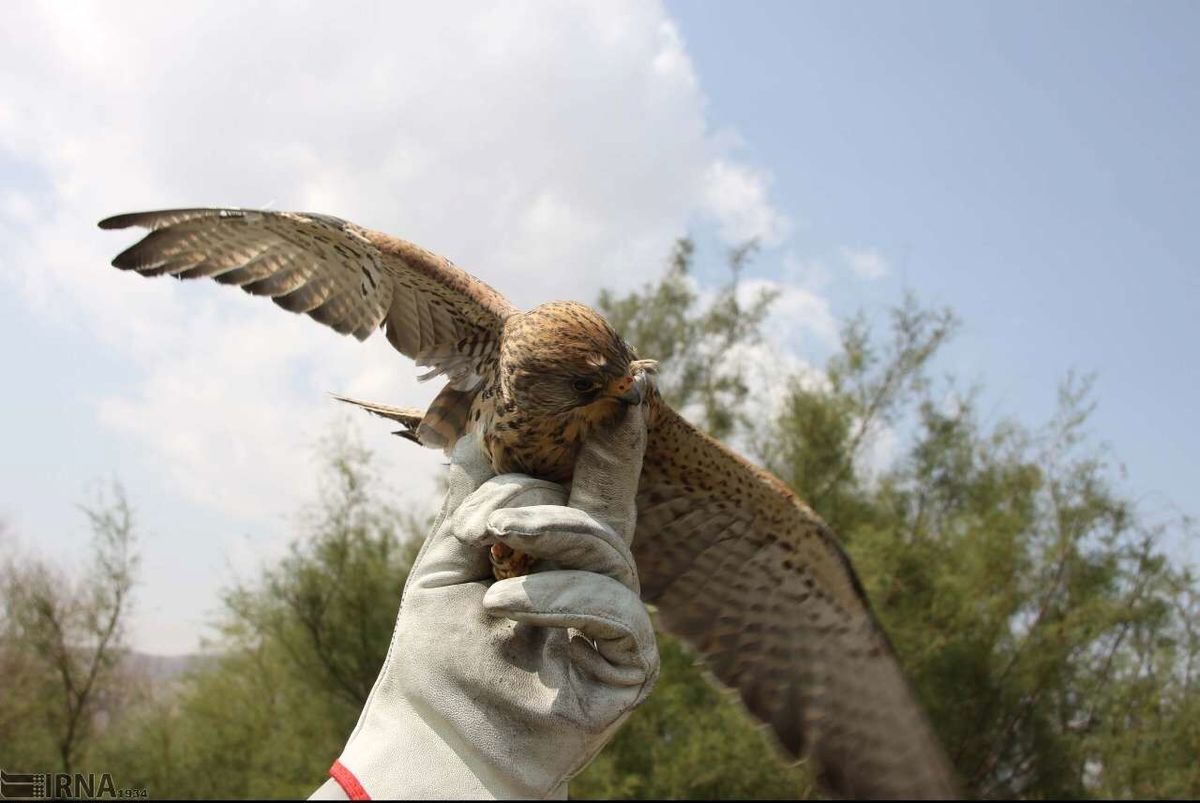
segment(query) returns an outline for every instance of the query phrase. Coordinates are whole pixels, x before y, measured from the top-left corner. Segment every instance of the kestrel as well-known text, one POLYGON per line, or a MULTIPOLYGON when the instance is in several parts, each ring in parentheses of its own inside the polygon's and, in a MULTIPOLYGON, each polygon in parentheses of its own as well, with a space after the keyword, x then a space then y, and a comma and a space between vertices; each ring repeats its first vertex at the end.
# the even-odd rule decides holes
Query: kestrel
MULTIPOLYGON (((645 400, 649 433, 637 498, 638 520, 633 548, 645 601, 656 608, 659 626, 690 644, 718 680, 738 692, 746 708, 769 727, 788 754, 814 759, 822 785, 833 794, 854 797, 922 798, 955 796, 957 787, 948 760, 917 702, 850 561, 828 526, 781 481, 694 427, 662 400, 649 378, 654 363, 640 359, 596 311, 578 303, 552 302, 522 313, 486 284, 422 247, 333 217, 317 214, 231 209, 184 209, 118 215, 100 222, 101 229, 142 226, 152 231, 111 263, 147 276, 206 277, 260 295, 362 341, 381 326, 395 349, 429 369, 422 379, 444 376, 448 382, 426 412, 362 403, 369 410, 403 422, 405 436, 425 446, 447 449, 463 434, 477 430, 497 472, 517 471, 556 481, 569 481, 577 451, 590 432, 618 416, 623 405, 645 400)), ((520 554, 492 554, 499 576, 525 571, 520 554)))

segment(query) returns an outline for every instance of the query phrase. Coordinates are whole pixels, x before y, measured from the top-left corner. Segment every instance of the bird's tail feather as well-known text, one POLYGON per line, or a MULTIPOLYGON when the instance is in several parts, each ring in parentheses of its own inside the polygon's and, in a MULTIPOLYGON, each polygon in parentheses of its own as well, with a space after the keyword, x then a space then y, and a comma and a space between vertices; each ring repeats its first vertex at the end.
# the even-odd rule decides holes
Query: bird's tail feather
POLYGON ((397 407, 359 400, 335 394, 331 394, 335 399, 355 406, 375 415, 400 423, 404 428, 393 433, 420 445, 427 445, 420 440, 417 432, 425 414, 419 408, 403 407, 397 407))
POLYGON ((423 412, 418 408, 390 406, 332 394, 335 399, 355 406, 375 415, 400 423, 404 428, 393 433, 427 448, 441 448, 448 452, 452 449, 456 441, 466 432, 471 408, 477 391, 459 391, 448 384, 432 402, 428 410, 423 412))

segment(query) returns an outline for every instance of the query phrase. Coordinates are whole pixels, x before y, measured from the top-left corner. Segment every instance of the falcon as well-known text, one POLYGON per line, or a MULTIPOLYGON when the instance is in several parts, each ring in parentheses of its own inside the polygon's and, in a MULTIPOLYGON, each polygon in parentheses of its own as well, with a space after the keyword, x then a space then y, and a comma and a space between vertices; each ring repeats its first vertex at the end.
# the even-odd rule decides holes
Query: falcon
MULTIPOLYGON (((328 215, 235 209, 181 209, 118 215, 99 222, 102 229, 148 228, 149 234, 113 259, 113 266, 147 276, 208 277, 258 295, 362 341, 380 327, 396 350, 428 369, 421 379, 444 378, 446 384, 426 411, 353 402, 404 425, 399 434, 424 446, 449 450, 463 434, 477 431, 497 473, 516 471, 559 482, 569 481, 578 450, 591 433, 619 416, 625 404, 645 403, 648 437, 637 497, 638 520, 633 547, 645 602, 655 608, 658 625, 691 646, 719 682, 736 691, 747 710, 768 727, 787 754, 813 760, 821 786, 837 796, 875 798, 955 797, 958 789, 949 762, 918 703, 850 561, 828 526, 783 482, 699 430, 664 402, 653 384, 654 361, 642 360, 596 311, 575 302, 551 302, 525 312, 449 261, 414 244, 328 215)), ((499 548, 491 554, 498 578, 528 572, 526 556, 499 548)))

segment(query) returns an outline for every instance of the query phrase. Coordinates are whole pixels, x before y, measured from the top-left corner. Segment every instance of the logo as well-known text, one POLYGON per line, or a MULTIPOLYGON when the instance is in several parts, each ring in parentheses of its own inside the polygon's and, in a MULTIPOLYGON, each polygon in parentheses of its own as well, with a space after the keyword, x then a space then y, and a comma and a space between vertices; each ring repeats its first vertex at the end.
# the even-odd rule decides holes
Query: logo
POLYGON ((49 797, 46 784, 47 778, 46 774, 11 773, 0 770, 0 798, 9 799, 37 799, 49 797))
POLYGON ((147 798, 146 789, 117 789, 110 773, 19 773, 0 770, 0 799, 9 800, 80 799, 124 799, 147 798))

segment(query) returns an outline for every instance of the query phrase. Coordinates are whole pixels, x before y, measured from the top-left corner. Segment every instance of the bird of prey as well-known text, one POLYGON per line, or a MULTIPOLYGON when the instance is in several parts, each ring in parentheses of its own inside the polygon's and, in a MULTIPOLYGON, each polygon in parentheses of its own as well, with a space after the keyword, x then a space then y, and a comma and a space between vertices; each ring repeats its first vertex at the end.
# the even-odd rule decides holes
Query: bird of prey
MULTIPOLYGON (((523 313, 488 286, 443 258, 413 244, 327 215, 234 209, 182 209, 117 215, 99 223, 103 229, 143 226, 151 231, 111 263, 146 276, 206 277, 260 295, 362 341, 380 327, 396 350, 430 370, 422 378, 445 377, 447 383, 426 412, 362 403, 370 410, 403 422, 406 436, 425 446, 447 449, 463 434, 477 430, 497 472, 517 471, 556 481, 569 481, 576 454, 589 433, 619 416, 624 404, 645 401, 649 433, 637 498, 638 521, 633 546, 644 601, 655 606, 659 626, 684 640, 792 756, 813 759, 819 780, 828 792, 847 797, 932 798, 956 795, 955 776, 874 614, 849 559, 829 527, 784 483, 694 427, 660 398, 650 378, 654 363, 640 359, 597 312, 577 302, 552 302, 523 313)), ((492 554, 498 577, 525 572, 520 554, 492 554)))

